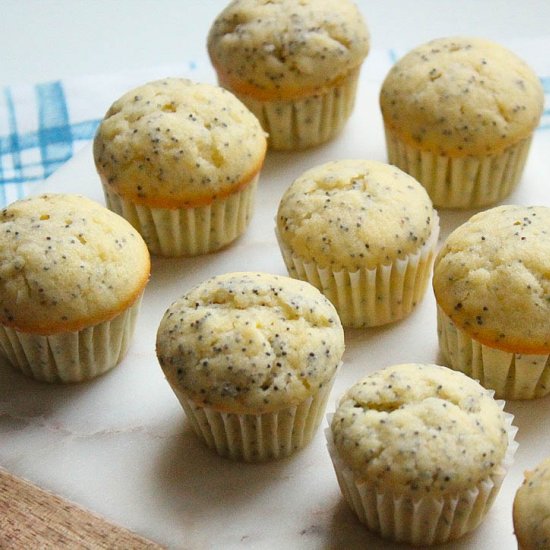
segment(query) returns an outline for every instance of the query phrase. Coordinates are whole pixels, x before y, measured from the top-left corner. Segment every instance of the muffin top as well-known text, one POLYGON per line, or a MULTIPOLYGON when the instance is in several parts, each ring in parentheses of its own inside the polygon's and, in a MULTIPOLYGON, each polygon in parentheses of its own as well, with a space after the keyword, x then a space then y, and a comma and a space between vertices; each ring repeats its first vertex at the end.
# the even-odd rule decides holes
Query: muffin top
POLYGON ((210 279, 195 287, 169 307, 161 321, 157 336, 157 355, 161 366, 169 382, 176 391, 180 391, 197 404, 208 406, 220 411, 242 414, 259 414, 298 404, 313 394, 332 379, 344 351, 343 329, 333 306, 319 291, 309 284, 285 277, 259 273, 228 273, 210 279))
POLYGON ((522 550, 547 550, 550 546, 550 458, 547 458, 532 471, 525 472, 525 479, 522 485, 517 491, 515 496, 513 510, 514 530, 519 543, 522 550))
POLYGON ((340 400, 331 422, 331 429, 338 454, 359 481, 369 481, 393 490, 416 494, 420 497, 428 492, 433 495, 454 493, 472 487, 482 480, 499 471, 508 447, 508 431, 504 413, 488 391, 462 373, 435 365, 425 364, 400 364, 380 370, 364 378, 349 389, 340 400))
POLYGON ((154 207, 175 208, 202 206, 210 203, 217 198, 223 198, 247 185, 261 169, 266 149, 266 138, 256 117, 232 94, 218 87, 176 78, 169 78, 145 84, 126 93, 110 107, 99 127, 94 140, 94 157, 97 169, 105 185, 116 193, 134 202, 154 207))
POLYGON ((127 221, 93 201, 79 195, 59 194, 45 194, 16 201, 0 212, 0 323, 23 332, 46 334, 74 331, 111 319, 134 302, 142 292, 150 275, 150 260, 147 248, 142 238, 127 221))
POLYGON ((408 145, 447 156, 486 155, 495 154, 529 136, 538 123, 542 114, 544 99, 541 83, 532 70, 512 52, 495 43, 479 38, 451 37, 433 40, 414 49, 397 62, 389 72, 382 86, 380 97, 380 104, 385 124, 408 145))
POLYGON ((493 208, 475 215, 450 235, 436 258, 434 266, 433 287, 437 302, 447 316, 461 329, 474 339, 488 346, 511 352, 533 354, 550 354, 550 208, 541 206, 530 207, 507 205, 493 208))
POLYGON ((390 264, 399 258, 403 259, 419 250, 430 238, 437 238, 438 228, 438 217, 424 188, 413 178, 395 167, 378 162, 363 160, 341 160, 327 163, 310 169, 293 182, 282 197, 277 214, 277 229, 279 237, 293 253, 326 268, 354 271, 364 268, 370 269, 382 264, 390 264))
POLYGON ((289 99, 316 94, 333 85, 361 64, 369 49, 369 34, 364 20, 355 4, 348 0, 233 0, 220 14, 213 23, 208 38, 208 49, 211 60, 216 69, 220 83, 239 93, 252 96, 258 99, 289 99))

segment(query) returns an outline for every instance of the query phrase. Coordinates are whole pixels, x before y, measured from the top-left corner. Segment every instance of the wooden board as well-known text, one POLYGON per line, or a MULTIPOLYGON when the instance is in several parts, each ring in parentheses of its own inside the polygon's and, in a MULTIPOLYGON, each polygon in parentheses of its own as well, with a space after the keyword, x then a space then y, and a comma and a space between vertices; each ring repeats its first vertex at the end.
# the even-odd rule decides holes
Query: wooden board
POLYGON ((15 550, 23 548, 39 548, 43 550, 63 548, 111 549, 118 548, 130 548, 134 550, 155 550, 163 548, 159 545, 111 523, 53 494, 43 490, 27 481, 12 475, 0 468, 0 548, 4 550, 15 550))

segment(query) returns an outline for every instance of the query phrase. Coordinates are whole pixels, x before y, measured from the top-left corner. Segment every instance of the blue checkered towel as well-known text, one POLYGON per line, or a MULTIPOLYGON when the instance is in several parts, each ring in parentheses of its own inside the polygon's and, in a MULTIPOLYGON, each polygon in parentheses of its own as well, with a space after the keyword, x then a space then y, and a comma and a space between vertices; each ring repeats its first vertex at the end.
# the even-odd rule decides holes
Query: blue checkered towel
POLYGON ((71 112, 69 106, 70 99, 67 95, 64 83, 57 81, 30 86, 8 87, 3 90, 0 121, 0 152, 1 156, 0 169, 0 202, 5 203, 25 195, 29 190, 29 186, 44 179, 70 158, 83 145, 93 137, 98 121, 98 113, 90 113, 90 116, 74 116, 71 112))
POLYGON ((108 108, 115 99, 130 89, 147 81, 168 76, 185 76, 192 78, 211 77, 204 74, 209 67, 190 62, 183 66, 163 66, 129 72, 122 75, 96 75, 36 84, 7 86, 0 93, 0 207, 24 196, 93 139, 98 124, 108 108))
MULTIPOLYGON (((4 88, 0 96, 0 208, 24 196, 93 139, 97 125, 107 109, 114 100, 128 90, 150 80, 167 76, 185 76, 197 80, 215 83, 215 77, 207 58, 203 57, 177 66, 163 66, 115 75, 89 76, 32 85, 15 85, 4 88)), ((543 119, 538 131, 550 143, 550 42, 549 37, 528 41, 523 41, 508 46, 529 62, 541 78, 546 96, 546 106, 543 119)), ((380 82, 394 61, 405 52, 395 50, 370 52, 364 71, 370 80, 380 82)))

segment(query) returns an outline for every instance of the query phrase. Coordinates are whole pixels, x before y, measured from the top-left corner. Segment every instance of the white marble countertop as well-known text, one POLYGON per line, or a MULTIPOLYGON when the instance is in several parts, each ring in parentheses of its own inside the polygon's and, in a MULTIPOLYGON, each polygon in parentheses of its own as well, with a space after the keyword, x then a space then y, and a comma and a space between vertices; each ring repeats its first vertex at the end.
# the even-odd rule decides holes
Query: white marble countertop
MULTIPOLYGON (((195 438, 156 361, 153 345, 158 322, 171 301, 197 282, 217 273, 246 269, 286 274, 273 232, 273 219, 282 190, 303 170, 330 159, 361 157, 385 160, 383 136, 377 105, 378 84, 362 77, 356 110, 343 134, 334 141, 313 150, 296 154, 270 153, 263 171, 256 212, 246 235, 225 251, 193 259, 155 259, 136 333, 129 354, 118 368, 90 383, 68 386, 48 385, 35 382, 0 363, 0 465, 168 547, 186 549, 259 549, 292 548, 309 549, 396 548, 370 534, 358 523, 341 498, 321 430, 307 448, 286 460, 252 466, 219 458, 195 438)), ((147 65, 177 63, 180 53, 203 47, 209 21, 225 2, 214 0, 208 2, 51 0, 46 2, 1 0, 3 29, 0 45, 12 55, 0 58, 0 85, 97 72, 117 71, 147 65), (50 60, 59 55, 57 65, 50 60)), ((459 15, 455 11, 456 2, 388 2, 359 2, 370 23, 376 47, 408 47, 433 36, 457 32, 479 34, 503 41, 548 35, 545 25, 550 19, 550 2, 461 1, 459 15)), ((327 409, 333 411, 335 398, 362 375, 395 362, 438 361, 434 298, 429 289, 425 299, 406 321, 373 330, 346 330, 346 354, 327 409)), ((535 401, 509 403, 505 409, 515 415, 520 446, 512 468, 486 521, 477 531, 446 549, 515 548, 511 519, 511 502, 525 470, 549 454, 550 438, 539 428, 550 422, 550 411, 547 398, 535 401)), ((550 160, 536 137, 522 184, 506 202, 550 204, 550 160)), ((89 147, 51 177, 46 189, 81 192, 103 202, 89 147)), ((473 212, 442 212, 442 237, 473 212)))

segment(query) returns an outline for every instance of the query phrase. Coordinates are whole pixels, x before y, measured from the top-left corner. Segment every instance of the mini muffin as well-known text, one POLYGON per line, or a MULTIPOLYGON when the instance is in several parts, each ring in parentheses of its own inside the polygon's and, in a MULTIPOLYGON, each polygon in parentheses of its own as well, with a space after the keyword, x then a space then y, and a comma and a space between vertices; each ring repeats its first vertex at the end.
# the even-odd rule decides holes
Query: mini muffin
POLYGON ((541 83, 532 70, 516 55, 499 45, 480 38, 451 37, 437 39, 417 47, 397 62, 386 77, 381 89, 380 104, 384 121, 389 162, 398 166, 419 180, 427 189, 436 207, 471 208, 491 205, 507 196, 519 181, 525 164, 533 132, 542 115, 544 98, 541 83))
POLYGON ((245 231, 252 215, 256 188, 266 149, 266 139, 258 121, 250 111, 230 93, 220 88, 183 79, 169 78, 148 83, 125 94, 111 106, 100 125, 94 140, 94 160, 103 185, 107 206, 129 220, 143 237, 152 253, 164 256, 191 256, 215 251, 233 241, 245 231))
POLYGON ((126 353, 134 329, 142 294, 150 273, 149 253, 143 239, 126 220, 83 196, 64 194, 43 194, 12 203, 0 212, 0 353, 27 375, 48 382, 77 382, 92 378, 114 367, 126 353))
POLYGON ((345 499, 358 517, 369 529, 388 539, 420 545, 439 544, 458 538, 477 527, 485 517, 498 492, 517 445, 513 440, 516 430, 511 424, 512 417, 502 411, 503 402, 497 403, 490 393, 475 381, 462 374, 440 366, 425 364, 402 364, 380 370, 359 381, 344 394, 326 432, 331 456, 339 484, 345 499))
POLYGON ((550 208, 507 205, 481 212, 451 233, 435 261, 433 287, 437 304, 439 345, 446 364, 478 380, 486 387, 495 390, 497 397, 509 399, 531 399, 550 393, 550 208))
POLYGON ((324 164, 311 169, 295 180, 282 197, 276 219, 279 243, 289 274, 293 277, 308 281, 324 293, 335 306, 345 327, 369 327, 396 321, 408 315, 424 293, 428 282, 439 229, 438 217, 424 188, 414 179, 395 167, 373 161, 361 160, 343 160, 324 164))
POLYGON ((525 472, 525 478, 523 483, 516 493, 513 508, 513 517, 514 529, 518 542, 519 550, 547 550, 550 546, 550 458, 547 458, 532 471, 525 472))
POLYGON ((230 273, 207 280, 173 303, 163 317, 157 335, 157 356, 167 379, 183 407, 194 430, 205 443, 223 456, 248 461, 259 461, 287 456, 308 443, 317 429, 325 409, 328 396, 344 350, 343 330, 335 309, 325 297, 311 285, 288 278, 261 273, 230 273))
POLYGON ((284 150, 302 149, 325 142, 340 132, 353 110, 360 67, 369 50, 369 34, 364 20, 355 4, 347 0, 234 0, 220 14, 213 23, 208 38, 208 50, 220 84, 237 95, 256 115, 269 136, 270 148, 284 150))

